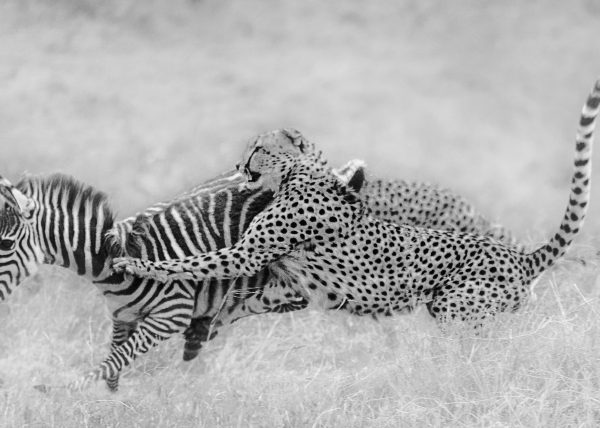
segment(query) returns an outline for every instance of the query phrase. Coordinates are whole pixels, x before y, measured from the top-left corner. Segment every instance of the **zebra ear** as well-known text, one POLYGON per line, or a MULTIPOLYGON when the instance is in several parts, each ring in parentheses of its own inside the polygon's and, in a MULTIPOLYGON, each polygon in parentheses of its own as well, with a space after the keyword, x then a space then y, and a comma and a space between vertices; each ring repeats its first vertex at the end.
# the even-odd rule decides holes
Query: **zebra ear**
POLYGON ((20 211, 17 201, 12 193, 11 189, 13 187, 9 180, 1 176, 0 177, 0 196, 2 200, 2 205, 1 209, 3 210, 7 207, 11 207, 20 211))
POLYGON ((22 215, 26 218, 30 218, 35 205, 34 201, 30 198, 25 195, 13 186, 11 192, 13 197, 17 204, 22 215))
POLYGON ((35 204, 32 199, 30 199, 12 185, 9 180, 1 176, 0 177, 0 196, 2 196, 5 201, 6 205, 12 206, 14 210, 20 213, 26 218, 30 218, 35 204))

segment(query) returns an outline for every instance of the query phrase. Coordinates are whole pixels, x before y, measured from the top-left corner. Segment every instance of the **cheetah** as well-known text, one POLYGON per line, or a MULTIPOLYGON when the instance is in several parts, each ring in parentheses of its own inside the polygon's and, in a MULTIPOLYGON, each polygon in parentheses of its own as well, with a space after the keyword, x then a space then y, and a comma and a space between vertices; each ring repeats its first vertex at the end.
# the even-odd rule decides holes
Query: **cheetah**
POLYGON ((530 284, 544 271, 562 257, 582 226, 590 196, 592 137, 600 102, 600 79, 595 85, 583 108, 576 139, 574 169, 568 205, 558 231, 543 245, 531 252, 522 252, 486 236, 399 225, 376 219, 368 213, 357 194, 364 183, 364 168, 359 168, 346 184, 325 168, 315 155, 295 156, 287 148, 302 144, 302 138, 284 133, 269 136, 276 142, 258 140, 247 149, 238 168, 245 173, 250 184, 261 182, 277 190, 273 202, 254 219, 240 240, 231 247, 185 259, 156 262, 127 258, 115 259, 114 270, 145 277, 165 278, 231 278, 241 275, 251 275, 266 266, 311 302, 328 309, 343 309, 359 315, 405 313, 423 304, 440 325, 453 320, 481 325, 482 321, 500 312, 517 310, 528 300, 530 284))
POLYGON ((525 244, 518 241, 513 232, 501 225, 491 221, 479 212, 463 197, 448 189, 429 183, 400 180, 392 180, 372 179, 368 177, 360 190, 359 195, 364 201, 370 215, 379 219, 394 223, 400 223, 434 229, 440 229, 457 232, 470 232, 488 236, 504 243, 516 249, 525 249, 525 244))

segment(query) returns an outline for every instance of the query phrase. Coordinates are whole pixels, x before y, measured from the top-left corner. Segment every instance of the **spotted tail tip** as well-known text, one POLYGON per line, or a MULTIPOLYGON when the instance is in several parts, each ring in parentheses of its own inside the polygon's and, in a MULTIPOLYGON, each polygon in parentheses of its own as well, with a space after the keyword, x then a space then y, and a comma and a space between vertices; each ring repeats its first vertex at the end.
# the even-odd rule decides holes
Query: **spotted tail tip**
POLYGON ((595 110, 596 109, 600 106, 600 78, 598 78, 595 83, 594 87, 587 101, 586 106, 591 109, 595 110))

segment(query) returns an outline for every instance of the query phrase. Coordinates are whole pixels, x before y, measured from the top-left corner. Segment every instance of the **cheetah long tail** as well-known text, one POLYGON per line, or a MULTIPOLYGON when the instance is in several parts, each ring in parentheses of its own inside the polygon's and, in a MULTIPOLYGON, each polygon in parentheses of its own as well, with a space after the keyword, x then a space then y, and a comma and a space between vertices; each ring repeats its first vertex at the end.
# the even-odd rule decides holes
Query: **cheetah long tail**
POLYGON ((583 107, 576 136, 574 168, 568 205, 558 231, 554 235, 546 244, 526 256, 531 268, 532 279, 536 277, 563 256, 582 226, 590 197, 590 186, 592 167, 592 149, 593 133, 596 121, 600 108, 600 78, 595 84, 583 107))

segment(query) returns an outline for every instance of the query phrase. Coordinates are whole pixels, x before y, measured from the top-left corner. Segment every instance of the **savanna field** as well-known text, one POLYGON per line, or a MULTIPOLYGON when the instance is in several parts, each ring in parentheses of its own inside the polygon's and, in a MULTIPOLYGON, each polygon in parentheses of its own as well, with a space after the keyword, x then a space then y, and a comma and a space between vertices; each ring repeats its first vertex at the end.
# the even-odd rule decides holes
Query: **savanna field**
MULTIPOLYGON (((318 145, 335 166, 353 158, 365 159, 372 175, 438 182, 467 196, 482 212, 513 230, 530 248, 545 240, 559 224, 567 202, 576 126, 583 101, 600 71, 600 4, 595 0, 557 1, 342 1, 208 0, 188 1, 0 0, 0 174, 16 182, 22 173, 66 172, 108 193, 121 219, 229 169, 239 160, 247 140, 259 132, 293 126, 318 145)), ((58 388, 44 394, 33 388, 34 384, 65 385, 101 362, 109 347, 110 321, 102 298, 92 285, 63 268, 45 267, 0 305, 0 426, 5 427, 541 427, 594 427, 600 425, 600 174, 595 173, 587 222, 566 259, 541 277, 535 289, 537 298, 518 313, 499 317, 483 336, 442 334, 425 310, 412 315, 376 321, 344 314, 308 311, 243 319, 219 335, 190 363, 181 362, 183 339, 168 340, 125 371, 118 393, 110 393, 102 382, 81 393, 58 388)), ((600 138, 596 138, 595 171, 600 170, 600 138)))

